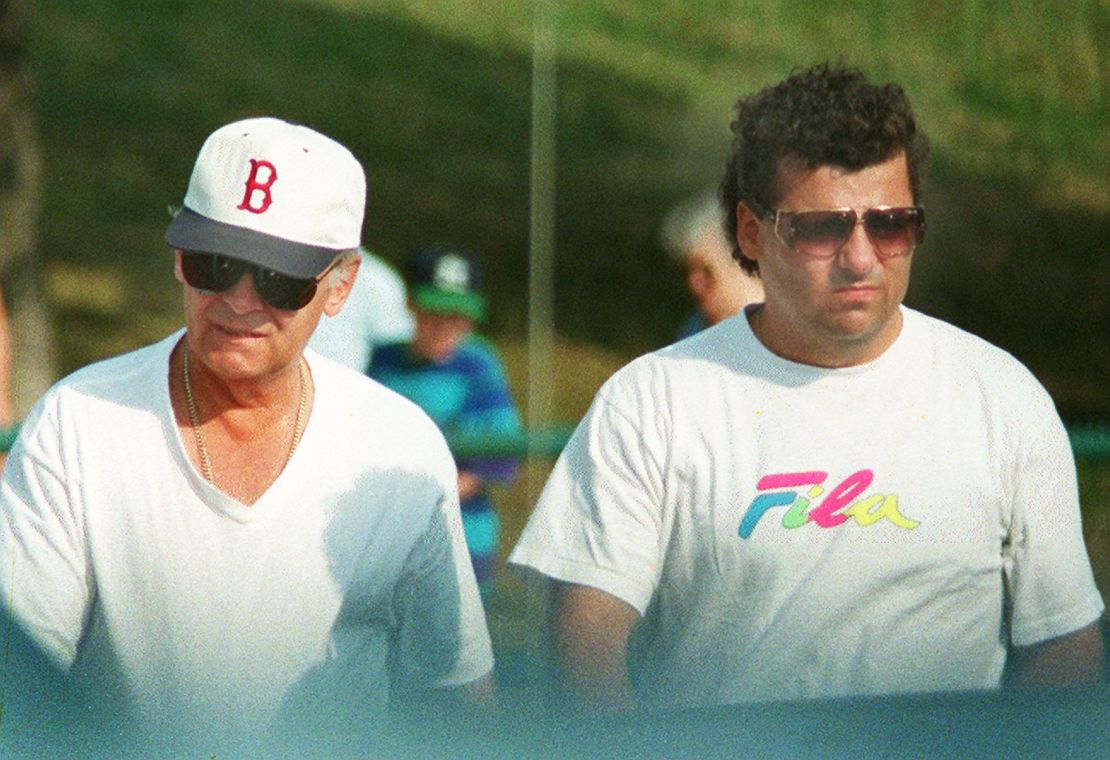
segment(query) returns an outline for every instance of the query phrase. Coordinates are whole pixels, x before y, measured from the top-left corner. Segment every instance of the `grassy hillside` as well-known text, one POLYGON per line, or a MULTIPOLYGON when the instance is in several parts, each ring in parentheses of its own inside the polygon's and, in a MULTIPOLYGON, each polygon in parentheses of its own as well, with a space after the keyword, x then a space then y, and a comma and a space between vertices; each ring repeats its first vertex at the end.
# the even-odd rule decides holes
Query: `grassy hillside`
MULTIPOLYGON (((712 2, 582 0, 558 3, 557 254, 556 325, 561 334, 633 354, 668 341, 687 303, 658 243, 658 221, 669 206, 716 180, 736 95, 780 78, 794 65, 839 57, 906 84, 933 139, 936 159, 926 199, 931 214, 930 239, 921 253, 910 302, 982 333, 1029 362, 1072 416, 1110 415, 1110 396, 1100 391, 1110 373, 1107 292, 1110 276, 1105 234, 1110 206, 1110 112, 1107 95, 1110 13, 1105 3, 1035 2, 712 2)), ((262 4, 236 0, 38 0, 30 48, 50 178, 44 220, 44 248, 63 334, 66 370, 157 336, 177 320, 161 235, 169 204, 179 203, 196 149, 213 126, 244 115, 270 113, 309 123, 350 145, 366 164, 373 191, 364 239, 389 259, 424 239, 451 239, 478 249, 488 264, 496 308, 491 330, 500 335, 523 336, 527 276, 531 3, 520 0, 485 5, 469 0, 273 0, 262 4)))
MULTIPOLYGON (((689 305, 658 241, 658 223, 670 205, 716 183, 736 96, 779 79, 795 65, 840 58, 905 85, 933 142, 935 159, 926 184, 930 237, 917 259, 910 303, 982 334, 1024 359, 1048 386, 1068 418, 1110 418, 1110 133, 1110 5, 1092 0, 941 0, 931 3, 885 0, 752 0, 564 0, 558 3, 557 197, 555 325, 560 336, 555 413, 575 420, 604 376, 630 356, 669 341, 689 305)), ((179 294, 162 237, 170 205, 180 203, 196 151, 211 129, 235 118, 268 113, 311 125, 350 146, 366 165, 372 191, 363 240, 394 262, 413 244, 439 238, 471 246, 484 258, 495 311, 489 330, 505 349, 516 388, 523 388, 528 232, 531 6, 528 0, 57 0, 33 0, 30 48, 47 178, 41 248, 61 337, 63 371, 160 337, 180 324, 179 294)), ((1110 588, 1110 474, 1085 465, 1083 479, 1088 536, 1103 588, 1110 588)), ((539 462, 517 489, 503 496, 509 540, 518 530, 545 465, 539 462)))

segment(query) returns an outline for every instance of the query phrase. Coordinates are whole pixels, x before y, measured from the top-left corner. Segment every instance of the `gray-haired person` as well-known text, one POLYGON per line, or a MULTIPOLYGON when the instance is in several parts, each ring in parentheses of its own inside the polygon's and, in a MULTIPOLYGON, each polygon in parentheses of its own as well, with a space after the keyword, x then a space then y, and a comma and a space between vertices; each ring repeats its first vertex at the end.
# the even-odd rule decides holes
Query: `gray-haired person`
POLYGON ((661 240, 669 255, 683 270, 686 287, 694 301, 696 309, 680 327, 677 337, 685 338, 738 313, 746 306, 763 300, 763 289, 757 275, 742 268, 732 254, 732 248, 722 228, 723 213, 719 201, 712 193, 687 200, 675 207, 665 216, 661 231, 661 240))
POLYGON ((392 699, 426 692, 480 696, 488 690, 493 655, 463 536, 453 460, 436 426, 415 406, 359 374, 304 348, 320 317, 340 311, 357 273, 366 188, 362 166, 346 148, 313 130, 269 117, 231 123, 213 132, 200 150, 183 204, 166 231, 175 273, 183 288, 185 327, 155 345, 81 369, 54 387, 31 412, 8 461, 0 491, 0 579, 16 620, 36 643, 78 683, 93 681, 96 693, 117 695, 144 726, 234 736, 265 732, 291 702, 310 706, 317 718, 349 716, 348 726, 362 728, 392 699))

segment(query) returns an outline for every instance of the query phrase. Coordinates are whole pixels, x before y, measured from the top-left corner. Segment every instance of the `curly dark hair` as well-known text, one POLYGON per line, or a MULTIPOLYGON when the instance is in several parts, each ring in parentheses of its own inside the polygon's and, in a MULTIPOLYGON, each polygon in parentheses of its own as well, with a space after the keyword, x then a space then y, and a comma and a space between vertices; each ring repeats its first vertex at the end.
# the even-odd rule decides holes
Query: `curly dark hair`
POLYGON ((743 200, 757 215, 770 213, 783 193, 779 171, 785 159, 811 170, 829 164, 855 171, 884 162, 903 151, 907 158, 910 184, 915 200, 920 197, 920 173, 928 154, 927 138, 918 128, 906 94, 898 84, 873 85, 859 69, 824 63, 805 69, 795 69, 786 80, 737 101, 737 117, 731 124, 733 139, 719 193, 725 213, 724 225, 727 237, 732 241, 733 255, 747 272, 758 272, 758 263, 743 256, 736 241, 737 204, 743 200))

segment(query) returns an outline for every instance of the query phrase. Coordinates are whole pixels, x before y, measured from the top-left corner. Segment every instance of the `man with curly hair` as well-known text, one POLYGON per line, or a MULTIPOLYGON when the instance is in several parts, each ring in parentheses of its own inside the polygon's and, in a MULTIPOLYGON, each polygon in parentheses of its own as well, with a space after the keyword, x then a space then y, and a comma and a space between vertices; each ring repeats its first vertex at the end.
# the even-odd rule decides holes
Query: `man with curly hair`
POLYGON ((979 338, 903 306, 912 259, 926 232, 919 181, 928 146, 901 87, 874 84, 856 69, 818 65, 741 100, 720 195, 734 257, 763 280, 765 300, 687 340, 635 360, 605 383, 556 466, 511 560, 553 580, 553 639, 564 686, 574 698, 599 706, 655 708, 915 692, 996 689, 1007 679, 1017 683, 1060 684, 1099 679, 1103 655, 1097 622, 1103 610, 1082 539, 1074 464, 1064 428, 1046 391, 1016 359, 979 338))

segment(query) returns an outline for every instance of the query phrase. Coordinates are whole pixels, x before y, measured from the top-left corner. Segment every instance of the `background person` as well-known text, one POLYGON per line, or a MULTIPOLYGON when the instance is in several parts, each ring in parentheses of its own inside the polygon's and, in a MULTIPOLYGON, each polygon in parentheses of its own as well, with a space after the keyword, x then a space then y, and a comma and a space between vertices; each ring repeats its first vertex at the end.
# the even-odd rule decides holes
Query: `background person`
POLYGON ((464 545, 453 462, 439 430, 415 406, 360 375, 303 349, 321 315, 338 313, 356 275, 366 187, 362 167, 344 147, 311 129, 268 118, 238 121, 216 130, 201 147, 182 207, 165 232, 184 297, 185 329, 151 346, 86 368, 66 378, 39 402, 24 425, 0 484, 0 580, 15 617, 35 643, 80 684, 92 682, 98 695, 119 695, 144 727, 196 736, 249 737, 282 728, 271 723, 291 704, 311 707, 315 720, 341 721, 349 731, 374 730, 376 716, 392 700, 431 692, 481 696, 488 688, 492 657, 484 616, 464 545))
MULTIPOLYGON (((416 327, 412 341, 385 346, 375 352, 368 375, 419 404, 445 432, 499 435, 519 432, 520 421, 499 355, 491 344, 473 332, 474 324, 485 317, 487 306, 481 290, 479 265, 472 254, 456 246, 436 244, 415 248, 405 264, 416 327)), ((508 484, 516 475, 518 462, 508 457, 463 457, 457 461, 463 523, 473 566, 483 595, 488 595, 493 587, 498 557, 500 522, 489 492, 490 483, 508 484)))
POLYGON ((361 261, 356 279, 341 312, 333 316, 324 315, 309 341, 309 347, 359 372, 365 372, 369 366, 374 347, 384 344, 410 340, 415 325, 408 309, 405 286, 402 277, 381 258, 364 249, 360 249, 361 261))
POLYGON ((553 638, 564 685, 577 700, 617 709, 635 704, 654 708, 999 687, 1009 655, 1016 683, 1059 684, 1097 681, 1104 657, 1097 622, 1103 609, 1083 544, 1074 465, 1066 433, 1047 393, 1011 355, 965 332, 902 306, 914 253, 925 232, 919 185, 927 145, 900 86, 873 84, 855 70, 821 65, 740 100, 721 193, 741 264, 761 274, 766 300, 726 322, 630 363, 604 385, 558 461, 510 560, 555 580, 553 638))
POLYGON ((763 300, 763 290, 757 274, 745 271, 733 257, 731 246, 722 229, 723 212, 715 195, 707 194, 689 200, 677 206, 667 214, 661 229, 662 241, 670 256, 684 269, 686 288, 695 301, 696 309, 683 324, 677 338, 685 338, 738 313, 747 305, 763 300))

